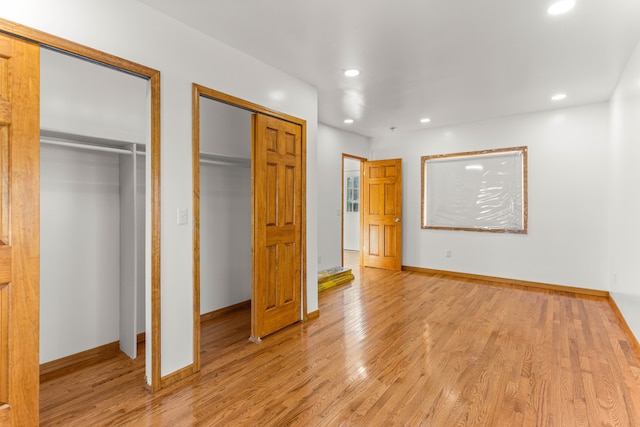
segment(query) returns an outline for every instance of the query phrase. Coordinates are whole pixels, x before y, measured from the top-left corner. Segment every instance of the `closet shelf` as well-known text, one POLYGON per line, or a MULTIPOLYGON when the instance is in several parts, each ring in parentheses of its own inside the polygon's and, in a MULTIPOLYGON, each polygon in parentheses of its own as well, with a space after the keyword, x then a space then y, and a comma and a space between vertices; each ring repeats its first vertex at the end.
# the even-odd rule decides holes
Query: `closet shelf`
POLYGON ((132 145, 135 144, 136 150, 136 154, 145 155, 145 146, 131 141, 124 141, 76 134, 45 129, 41 129, 40 134, 40 143, 78 148, 107 152, 127 154, 132 154, 132 145))
POLYGON ((201 152, 200 155, 200 163, 225 166, 251 167, 251 158, 244 158, 221 155, 209 153, 201 152))

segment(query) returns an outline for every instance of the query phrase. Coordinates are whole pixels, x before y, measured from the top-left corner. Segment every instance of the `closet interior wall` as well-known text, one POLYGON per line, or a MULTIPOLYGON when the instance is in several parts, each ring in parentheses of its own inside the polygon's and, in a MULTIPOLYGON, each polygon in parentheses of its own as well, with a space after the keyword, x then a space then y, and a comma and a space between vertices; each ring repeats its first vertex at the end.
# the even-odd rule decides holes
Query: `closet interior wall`
POLYGON ((252 265, 251 250, 251 112, 202 97, 200 101, 200 299, 200 313, 204 314, 250 300, 251 296, 252 265))
POLYGON ((145 197, 147 161, 145 154, 150 124, 149 84, 147 80, 43 48, 41 54, 41 250, 40 363, 44 363, 107 344, 119 341, 122 350, 132 357, 136 356, 136 335, 145 331, 145 197))

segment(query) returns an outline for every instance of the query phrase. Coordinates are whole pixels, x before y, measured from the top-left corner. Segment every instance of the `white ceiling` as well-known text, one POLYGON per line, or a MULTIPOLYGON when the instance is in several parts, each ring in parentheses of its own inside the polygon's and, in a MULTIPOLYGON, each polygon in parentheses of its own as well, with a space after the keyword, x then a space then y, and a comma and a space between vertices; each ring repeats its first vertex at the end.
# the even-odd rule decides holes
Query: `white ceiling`
POLYGON ((140 0, 146 4, 183 22, 212 37, 309 83, 318 88, 320 122, 368 136, 378 136, 389 132, 392 126, 405 131, 608 100, 640 36, 640 0, 578 0, 575 8, 567 15, 551 16, 545 12, 551 0, 333 0, 312 1, 290 0, 140 0), (361 76, 354 78, 343 77, 342 70, 352 67, 361 69, 361 76), (550 102, 550 95, 565 91, 568 97, 560 103, 550 102), (423 116, 433 119, 428 125, 418 122, 423 116), (346 117, 356 120, 352 125, 343 124, 346 117))

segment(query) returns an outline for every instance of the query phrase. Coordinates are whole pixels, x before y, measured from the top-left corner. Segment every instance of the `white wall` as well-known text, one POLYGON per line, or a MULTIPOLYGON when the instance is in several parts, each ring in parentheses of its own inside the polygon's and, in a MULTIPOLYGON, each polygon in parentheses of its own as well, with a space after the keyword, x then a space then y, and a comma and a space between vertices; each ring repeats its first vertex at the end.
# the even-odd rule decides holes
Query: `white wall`
POLYGON ((388 137, 373 139, 372 150, 375 159, 403 158, 403 265, 468 273, 594 289, 607 289, 607 222, 605 194, 607 190, 608 104, 600 104, 529 114, 410 133, 390 133, 388 137), (518 146, 529 146, 528 176, 529 232, 524 235, 459 231, 425 230, 420 228, 421 208, 421 156, 428 155, 482 150, 518 146), (452 258, 445 258, 446 250, 452 250, 452 258))
POLYGON ((369 158, 370 143, 368 138, 352 133, 343 131, 320 123, 318 127, 318 142, 317 155, 319 179, 318 184, 318 271, 324 270, 342 265, 341 243, 342 235, 342 153, 365 158, 369 158))
POLYGON ((43 145, 41 152, 41 267, 40 362, 43 363, 119 340, 120 226, 119 159, 117 154, 91 152, 43 145))
POLYGON ((41 128, 89 136, 140 143, 145 143, 147 129, 150 125, 148 117, 149 106, 147 100, 147 93, 149 85, 147 80, 53 51, 41 48, 41 128))
MULTIPOLYGON (((201 270, 200 285, 200 312, 203 314, 251 299, 252 262, 251 253, 251 167, 211 165, 201 162, 200 169, 201 178, 200 197, 201 208, 200 225, 201 270)), ((251 113, 245 110, 201 97, 200 108, 200 152, 249 159, 251 155, 251 113)))
MULTIPOLYGON (((91 2, 80 0, 24 0, 2 4, 2 17, 91 47, 160 70, 162 90, 161 111, 162 156, 161 165, 161 248, 162 254, 161 277, 161 375, 167 375, 193 363, 192 229, 176 225, 177 208, 190 208, 192 195, 191 146, 191 84, 195 82, 220 91, 308 121, 306 141, 308 150, 307 171, 307 310, 312 312, 318 309, 317 278, 317 169, 315 160, 317 125, 317 90, 309 85, 232 48, 208 37, 136 1, 122 0, 91 2)), ((151 377, 149 360, 146 377, 151 377)))
POLYGON ((610 270, 611 294, 636 337, 640 338, 640 271, 638 267, 640 258, 640 230, 636 225, 640 216, 640 169, 638 162, 640 155, 640 43, 636 48, 615 91, 611 101, 611 127, 610 164, 611 178, 609 188, 610 226, 611 234, 610 241, 611 261, 610 270))

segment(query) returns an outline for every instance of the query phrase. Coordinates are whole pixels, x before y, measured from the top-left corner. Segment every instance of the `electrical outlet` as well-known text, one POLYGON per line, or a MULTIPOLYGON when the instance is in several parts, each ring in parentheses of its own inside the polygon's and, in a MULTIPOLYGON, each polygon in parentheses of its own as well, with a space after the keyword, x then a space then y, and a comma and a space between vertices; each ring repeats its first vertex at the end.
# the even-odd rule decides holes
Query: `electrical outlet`
POLYGON ((449 258, 452 257, 452 251, 449 249, 447 249, 445 255, 445 256, 449 258))

